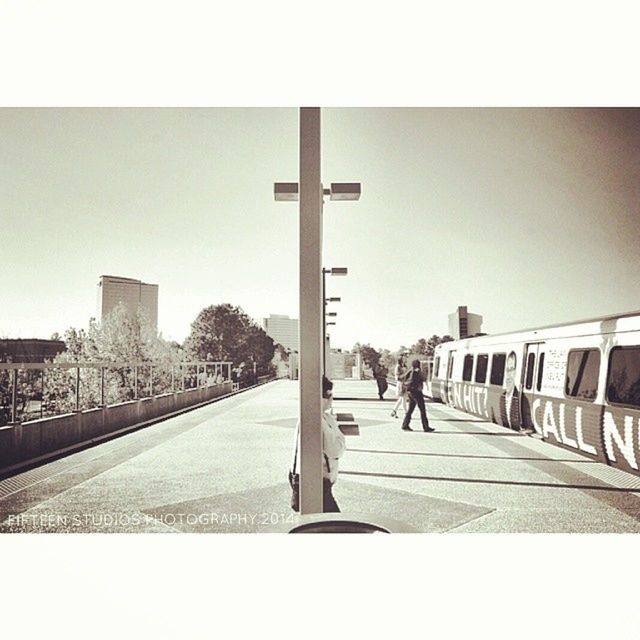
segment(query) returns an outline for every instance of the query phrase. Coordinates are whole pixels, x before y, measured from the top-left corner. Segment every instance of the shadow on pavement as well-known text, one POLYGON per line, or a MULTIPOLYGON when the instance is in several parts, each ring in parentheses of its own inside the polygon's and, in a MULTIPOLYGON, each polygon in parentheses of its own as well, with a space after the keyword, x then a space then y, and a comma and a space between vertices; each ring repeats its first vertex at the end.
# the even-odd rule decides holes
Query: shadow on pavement
POLYGON ((449 454, 441 453, 421 452, 382 450, 377 450, 353 448, 348 448, 347 451, 377 454, 387 454, 434 457, 480 459, 514 461, 533 461, 563 463, 567 462, 571 463, 598 464, 596 460, 587 460, 557 459, 541 457, 520 457, 479 455, 469 454, 449 454))
POLYGON ((629 494, 633 494, 638 492, 638 488, 621 488, 605 485, 558 484, 553 483, 500 480, 438 476, 423 476, 403 474, 379 473, 356 471, 341 471, 339 475, 406 479, 450 482, 459 483, 482 484, 506 486, 519 486, 540 487, 558 489, 575 489, 589 491, 602 491, 629 494))

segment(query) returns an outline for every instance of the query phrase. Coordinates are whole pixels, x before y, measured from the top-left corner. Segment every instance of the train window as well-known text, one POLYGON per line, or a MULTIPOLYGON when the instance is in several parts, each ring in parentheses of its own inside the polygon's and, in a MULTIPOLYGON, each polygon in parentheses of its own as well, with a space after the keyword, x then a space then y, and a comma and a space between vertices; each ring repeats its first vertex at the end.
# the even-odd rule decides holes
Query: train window
POLYGON ((504 376, 506 357, 506 353, 497 353, 492 355, 492 363, 490 377, 490 383, 493 385, 502 386, 504 380, 504 376))
POLYGON ((538 392, 541 390, 543 371, 545 358, 545 354, 546 353, 542 352, 539 357, 537 382, 536 386, 538 392))
POLYGON ((570 397, 580 398, 578 399, 593 401, 596 397, 598 386, 598 379, 600 364, 600 351, 596 349, 571 350, 568 355, 567 368, 567 373, 565 387, 565 394, 570 397))
POLYGON ((439 374, 440 357, 439 356, 435 358, 434 372, 434 376, 437 378, 439 374))
POLYGON ((531 390, 533 385, 533 381, 535 365, 535 353, 532 352, 527 355, 527 362, 525 384, 525 390, 531 390))
POLYGON ((640 347, 616 347, 611 350, 607 383, 607 400, 611 402, 640 407, 640 347))
POLYGON ((472 375, 474 356, 470 354, 464 356, 463 367, 462 379, 467 382, 471 381, 472 375))
POLYGON ((488 362, 488 354, 478 354, 475 378, 475 382, 480 383, 485 383, 487 374, 488 362))

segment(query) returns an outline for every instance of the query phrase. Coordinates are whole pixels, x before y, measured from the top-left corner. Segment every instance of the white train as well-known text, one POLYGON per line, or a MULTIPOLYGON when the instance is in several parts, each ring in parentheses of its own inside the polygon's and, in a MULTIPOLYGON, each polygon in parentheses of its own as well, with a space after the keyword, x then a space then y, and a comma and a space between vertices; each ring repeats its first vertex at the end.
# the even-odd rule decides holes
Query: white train
POLYGON ((547 441, 576 451, 626 471, 638 474, 640 463, 640 311, 572 323, 498 335, 490 335, 444 343, 436 346, 430 388, 433 398, 464 411, 514 429, 533 429, 547 441))

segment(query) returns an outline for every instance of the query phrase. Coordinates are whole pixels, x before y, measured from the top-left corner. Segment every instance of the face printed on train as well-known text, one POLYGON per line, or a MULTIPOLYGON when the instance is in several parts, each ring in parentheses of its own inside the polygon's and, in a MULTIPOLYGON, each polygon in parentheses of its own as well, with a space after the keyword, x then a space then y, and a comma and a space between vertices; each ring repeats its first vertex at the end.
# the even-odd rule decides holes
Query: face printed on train
POLYGON ((511 393, 515 386, 516 355, 512 350, 507 359, 506 366, 505 378, 506 388, 507 393, 511 393))

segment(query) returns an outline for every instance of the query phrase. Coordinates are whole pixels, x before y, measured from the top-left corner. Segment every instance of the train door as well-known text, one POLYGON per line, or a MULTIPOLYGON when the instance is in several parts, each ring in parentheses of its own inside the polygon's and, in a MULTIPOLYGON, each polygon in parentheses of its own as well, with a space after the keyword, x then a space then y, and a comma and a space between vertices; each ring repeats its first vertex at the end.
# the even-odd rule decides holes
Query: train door
POLYGON ((540 395, 544 365, 545 351, 545 343, 540 342, 538 343, 529 343, 525 345, 525 360, 523 368, 523 378, 521 402, 522 427, 526 428, 533 428, 533 423, 532 408, 535 395, 540 395))
POLYGON ((448 354, 448 360, 447 364, 445 384, 444 384, 446 392, 446 402, 449 404, 453 404, 452 392, 453 386, 452 378, 455 352, 455 350, 451 350, 448 354))

